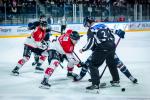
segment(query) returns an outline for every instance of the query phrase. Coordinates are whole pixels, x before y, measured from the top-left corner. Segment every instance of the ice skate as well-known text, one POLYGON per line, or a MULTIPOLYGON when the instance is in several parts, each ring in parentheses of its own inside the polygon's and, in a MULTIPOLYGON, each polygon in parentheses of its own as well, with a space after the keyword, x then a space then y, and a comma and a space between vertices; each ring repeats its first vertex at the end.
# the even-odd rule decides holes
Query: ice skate
POLYGON ((40 86, 38 87, 44 89, 48 89, 52 86, 48 83, 48 79, 46 78, 44 78, 43 81, 42 81, 40 86))
POLYGON ((40 67, 35 67, 35 72, 38 73, 43 73, 44 71, 44 69, 40 67))
POLYGON ((86 92, 89 93, 94 93, 99 94, 99 85, 92 85, 87 87, 86 88, 86 92))
POLYGON ((78 75, 75 73, 74 73, 70 72, 72 73, 68 72, 67 75, 68 78, 72 78, 73 79, 77 77, 78 75))
POLYGON ((16 66, 13 70, 12 69, 11 75, 16 76, 20 75, 19 74, 18 69, 19 71, 19 67, 16 66))
POLYGON ((111 86, 114 87, 120 87, 120 84, 119 83, 121 82, 117 81, 110 81, 111 86))
POLYGON ((139 83, 137 82, 139 81, 135 78, 131 76, 131 77, 128 78, 135 84, 139 83))
POLYGON ((138 84, 138 80, 136 78, 132 81, 134 84, 138 84))
POLYGON ((34 62, 33 61, 32 66, 36 66, 37 64, 38 63, 34 62))

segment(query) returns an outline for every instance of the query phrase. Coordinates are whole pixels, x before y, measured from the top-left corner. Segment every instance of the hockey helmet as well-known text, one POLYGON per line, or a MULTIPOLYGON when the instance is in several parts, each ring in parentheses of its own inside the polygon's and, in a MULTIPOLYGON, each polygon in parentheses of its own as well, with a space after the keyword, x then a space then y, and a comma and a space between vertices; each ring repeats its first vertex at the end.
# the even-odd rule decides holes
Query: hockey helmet
POLYGON ((95 19, 91 17, 85 17, 83 21, 83 23, 84 27, 88 27, 88 23, 92 24, 90 23, 95 22, 95 19))
POLYGON ((47 22, 45 21, 41 21, 40 24, 41 26, 46 27, 47 27, 47 22))
POLYGON ((65 32, 68 34, 72 33, 72 29, 69 29, 65 32))
POLYGON ((70 35, 70 38, 74 40, 79 40, 80 39, 80 35, 79 34, 77 31, 73 31, 70 35))
POLYGON ((45 18, 46 18, 46 15, 42 14, 41 16, 40 14, 40 19, 45 18))
POLYGON ((40 14, 40 19, 38 20, 42 21, 46 21, 46 15, 42 14, 41 16, 40 14))

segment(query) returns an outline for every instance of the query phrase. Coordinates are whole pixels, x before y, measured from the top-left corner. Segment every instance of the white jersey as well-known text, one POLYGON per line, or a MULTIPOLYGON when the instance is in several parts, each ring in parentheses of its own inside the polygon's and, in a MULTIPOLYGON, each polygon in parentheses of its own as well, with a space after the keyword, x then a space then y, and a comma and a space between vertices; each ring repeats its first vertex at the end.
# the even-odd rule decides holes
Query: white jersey
POLYGON ((77 64, 80 62, 77 60, 76 59, 72 53, 65 53, 65 52, 62 47, 58 40, 56 41, 55 41, 51 43, 49 43, 49 49, 54 50, 55 50, 61 54, 65 54, 66 55, 68 60, 69 60, 69 64, 68 62, 69 66, 74 66, 72 65, 77 64))
POLYGON ((57 41, 51 42, 49 42, 49 48, 47 49, 50 49, 55 50, 61 54, 65 54, 65 52, 62 47, 58 40, 57 41))

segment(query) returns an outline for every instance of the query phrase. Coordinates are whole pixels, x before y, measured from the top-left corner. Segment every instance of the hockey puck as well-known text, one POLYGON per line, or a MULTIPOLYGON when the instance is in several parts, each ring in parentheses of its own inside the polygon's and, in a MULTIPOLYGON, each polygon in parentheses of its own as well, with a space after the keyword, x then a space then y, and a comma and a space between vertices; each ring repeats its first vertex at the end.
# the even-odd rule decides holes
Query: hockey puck
POLYGON ((122 88, 121 91, 124 92, 125 90, 125 88, 122 88))

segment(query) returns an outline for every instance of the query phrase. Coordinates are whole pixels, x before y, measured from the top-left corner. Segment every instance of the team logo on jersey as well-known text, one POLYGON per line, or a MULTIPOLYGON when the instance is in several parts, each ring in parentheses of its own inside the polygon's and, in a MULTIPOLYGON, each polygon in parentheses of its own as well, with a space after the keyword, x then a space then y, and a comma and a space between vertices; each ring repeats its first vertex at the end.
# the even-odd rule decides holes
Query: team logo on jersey
POLYGON ((69 37, 65 36, 63 39, 63 41, 68 41, 69 37))

